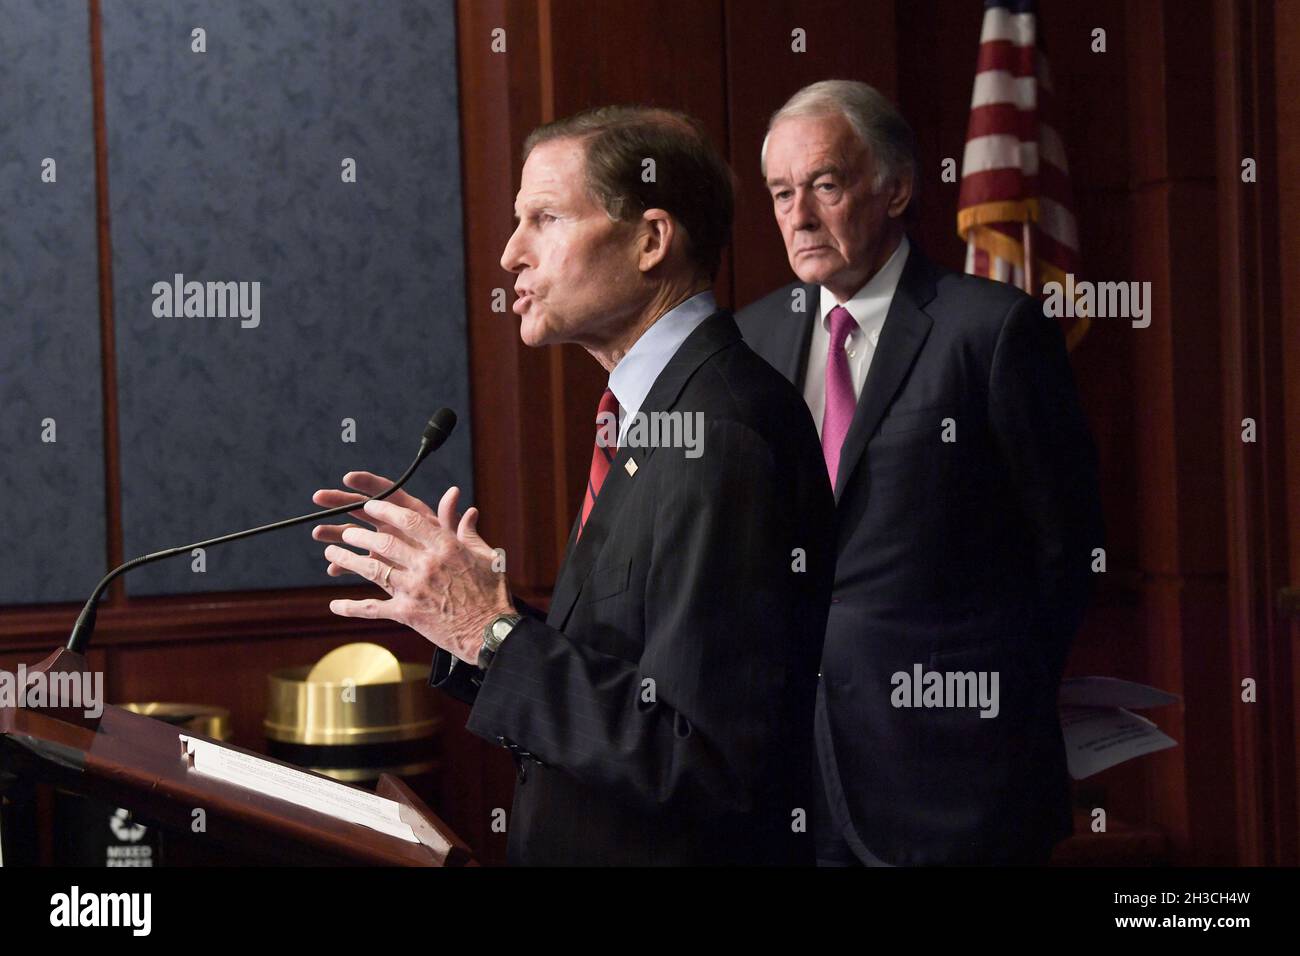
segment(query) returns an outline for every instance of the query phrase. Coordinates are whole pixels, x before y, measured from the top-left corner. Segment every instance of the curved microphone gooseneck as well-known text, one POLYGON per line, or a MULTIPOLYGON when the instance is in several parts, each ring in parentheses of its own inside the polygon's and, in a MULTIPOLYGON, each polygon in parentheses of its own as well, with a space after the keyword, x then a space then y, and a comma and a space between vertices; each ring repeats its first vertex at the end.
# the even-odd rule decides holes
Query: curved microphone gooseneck
MULTIPOLYGON (((364 506, 364 501, 299 516, 254 528, 141 556, 118 566, 102 578, 80 613, 66 645, 66 651, 83 654, 94 628, 98 601, 109 584, 119 576, 137 567, 200 548, 205 548, 280 529, 353 511, 364 506)), ((424 428, 420 448, 414 460, 402 475, 386 490, 365 500, 384 500, 402 487, 426 457, 441 446, 449 437, 457 422, 457 417, 451 409, 443 407, 433 415, 424 428)))

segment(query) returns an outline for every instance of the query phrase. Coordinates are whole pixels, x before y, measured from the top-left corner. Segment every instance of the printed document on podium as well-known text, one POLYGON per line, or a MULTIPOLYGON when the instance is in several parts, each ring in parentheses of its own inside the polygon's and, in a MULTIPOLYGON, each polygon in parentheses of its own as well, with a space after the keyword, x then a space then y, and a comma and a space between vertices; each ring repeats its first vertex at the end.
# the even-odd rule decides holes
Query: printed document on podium
POLYGON ((184 755, 191 758, 193 771, 343 820, 365 826, 413 843, 419 842, 410 825, 400 819, 400 805, 395 801, 352 787, 207 741, 180 735, 184 755))

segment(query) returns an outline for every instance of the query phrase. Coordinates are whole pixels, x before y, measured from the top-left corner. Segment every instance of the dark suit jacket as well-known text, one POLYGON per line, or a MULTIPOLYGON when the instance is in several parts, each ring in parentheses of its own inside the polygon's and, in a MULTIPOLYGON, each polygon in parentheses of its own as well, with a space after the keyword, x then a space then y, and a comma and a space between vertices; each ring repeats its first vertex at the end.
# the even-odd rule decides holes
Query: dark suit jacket
MULTIPOLYGON (((837 476, 837 568, 818 698, 817 753, 833 818, 861 857, 899 864, 999 862, 1043 852, 1070 830, 1068 784, 1056 701, 1062 668, 1089 596, 1091 549, 1103 545, 1094 446, 1079 406, 1062 334, 1034 300, 1009 285, 949 272, 926 260, 913 246, 888 313, 844 446, 837 476), (999 672, 1000 710, 996 718, 980 718, 977 709, 895 707, 893 674, 924 671, 999 672), (956 441, 942 441, 948 418, 956 441)), ((819 288, 795 282, 740 311, 737 320, 749 344, 794 383, 803 384, 819 288), (803 288, 806 312, 793 312, 794 291, 803 288)))
POLYGON ((620 448, 578 542, 571 539, 545 622, 528 616, 510 633, 486 673, 459 663, 448 677, 449 654, 437 652, 431 682, 473 703, 467 729, 511 749, 520 767, 508 832, 508 860, 524 864, 659 864, 812 863, 811 836, 796 824, 811 807, 813 710, 834 562, 834 504, 814 426, 797 391, 745 345, 729 312, 717 312, 694 330, 658 377, 641 410, 704 413, 703 454, 689 459, 680 448, 620 448))

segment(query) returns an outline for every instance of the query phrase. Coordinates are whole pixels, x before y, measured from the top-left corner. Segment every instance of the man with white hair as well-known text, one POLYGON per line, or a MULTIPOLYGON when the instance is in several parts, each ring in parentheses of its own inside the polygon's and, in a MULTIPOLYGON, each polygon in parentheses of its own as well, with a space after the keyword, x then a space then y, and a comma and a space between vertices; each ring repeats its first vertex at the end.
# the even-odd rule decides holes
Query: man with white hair
POLYGON ((748 343, 802 390, 817 426, 837 504, 837 565, 814 722, 821 798, 814 821, 818 860, 826 865, 1042 863, 1071 825, 1068 786, 1056 698, 1068 650, 1089 598, 1091 550, 1103 544, 1094 447, 1078 402, 1063 337, 1033 298, 1008 285, 950 272, 927 260, 905 235, 904 218, 914 196, 917 168, 911 129, 890 102, 863 82, 823 81, 799 91, 770 119, 761 168, 796 281, 742 310, 737 318, 748 343))

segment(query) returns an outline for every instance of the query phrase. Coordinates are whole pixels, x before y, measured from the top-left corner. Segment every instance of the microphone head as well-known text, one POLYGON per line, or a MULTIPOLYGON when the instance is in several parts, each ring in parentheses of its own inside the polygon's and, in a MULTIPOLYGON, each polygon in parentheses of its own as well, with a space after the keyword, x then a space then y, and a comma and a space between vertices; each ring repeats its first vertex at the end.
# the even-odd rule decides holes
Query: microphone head
POLYGON ((451 434, 457 423, 457 417, 454 411, 446 407, 442 407, 430 418, 423 431, 422 443, 428 446, 428 452, 432 452, 442 445, 451 434))

